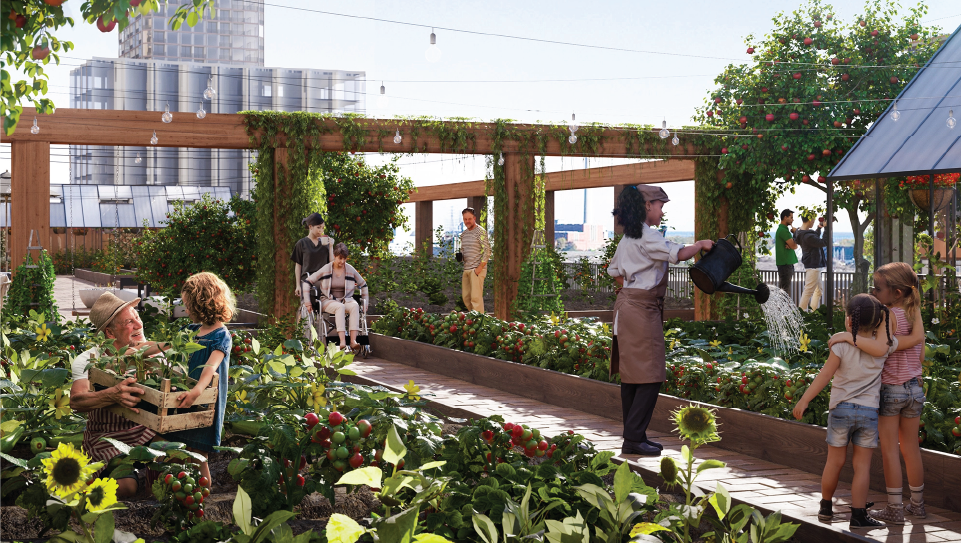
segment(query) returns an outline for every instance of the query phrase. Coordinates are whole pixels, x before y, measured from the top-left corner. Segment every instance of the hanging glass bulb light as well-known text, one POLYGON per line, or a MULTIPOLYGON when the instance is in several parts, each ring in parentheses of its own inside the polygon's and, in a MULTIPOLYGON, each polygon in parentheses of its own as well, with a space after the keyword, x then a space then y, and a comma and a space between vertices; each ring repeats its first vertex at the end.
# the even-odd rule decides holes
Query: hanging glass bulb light
POLYGON ((578 123, 576 121, 576 117, 574 113, 572 113, 571 120, 569 124, 569 129, 572 134, 576 133, 578 131, 579 127, 578 123))
POLYGON ((156 132, 154 129, 152 137, 150 139, 150 144, 152 145, 156 145, 158 142, 158 138, 156 134, 156 132))
POLYGON ((37 118, 35 117, 33 121, 33 125, 30 129, 31 134, 35 135, 39 133, 40 129, 37 122, 37 118))
POLYGON ((946 122, 946 126, 950 129, 954 129, 957 124, 957 120, 955 118, 953 114, 953 110, 949 110, 949 114, 947 119, 946 122))
POLYGON ((673 145, 676 146, 679 144, 679 138, 677 134, 675 132, 675 134, 671 141, 673 145))
POLYGON ((505 160, 503 154, 504 153, 499 153, 499 157, 497 163, 499 166, 503 166, 505 164, 505 160))
POLYGON ((399 129, 397 129, 394 136, 393 141, 396 144, 400 144, 402 141, 402 136, 399 131, 399 129))
POLYGON ((389 98, 386 96, 385 87, 382 81, 379 95, 377 99, 377 107, 380 109, 386 109, 389 104, 389 98))
POLYGON ((203 107, 203 103, 201 101, 199 109, 197 110, 196 115, 198 119, 204 119, 207 113, 203 107))
POLYGON ((427 61, 431 63, 435 63, 439 61, 441 57, 442 53, 440 49, 436 44, 436 36, 432 28, 430 36, 430 44, 425 53, 425 57, 427 61))
POLYGON ((171 123, 172 121, 172 115, 169 109, 169 102, 167 102, 165 109, 165 111, 162 116, 162 121, 165 123, 171 123))
POLYGON ((216 97, 217 92, 212 86, 212 76, 208 76, 208 84, 207 88, 203 92, 203 98, 209 101, 212 100, 216 97))
POLYGON ((137 153, 137 155, 135 159, 135 163, 139 165, 142 161, 142 159, 139 153, 137 153))
POLYGON ((666 120, 662 120, 662 128, 659 132, 659 134, 660 138, 665 139, 669 137, 670 136, 670 132, 667 128, 666 124, 666 120))
POLYGON ((899 110, 898 112, 897 106, 897 102, 895 102, 892 107, 892 110, 890 114, 890 117, 892 121, 898 121, 901 116, 901 114, 899 110))

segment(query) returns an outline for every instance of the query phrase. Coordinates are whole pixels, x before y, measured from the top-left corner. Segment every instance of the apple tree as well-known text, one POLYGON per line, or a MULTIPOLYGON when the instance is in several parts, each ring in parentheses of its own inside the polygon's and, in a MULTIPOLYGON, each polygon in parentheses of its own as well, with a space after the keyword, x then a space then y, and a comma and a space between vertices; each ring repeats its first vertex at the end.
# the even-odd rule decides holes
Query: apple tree
MULTIPOLYGON (((4 120, 4 134, 11 135, 18 124, 24 103, 34 106, 41 113, 53 113, 54 102, 46 97, 48 76, 43 68, 51 62, 60 63, 59 53, 65 53, 74 48, 72 42, 59 40, 54 32, 65 26, 74 26, 74 20, 64 14, 63 4, 68 0, 3 0, 0 4, 0 91, 0 113, 4 120), (27 78, 14 82, 13 78, 19 74, 27 78)), ((95 25, 102 32, 110 32, 117 26, 122 31, 138 14, 146 14, 160 9, 161 3, 157 0, 85 0, 79 8, 86 23, 95 25)), ((179 7, 168 23, 174 31, 185 22, 193 27, 209 9, 210 16, 214 14, 214 0, 195 0, 179 7)))
MULTIPOLYGON (((715 80, 717 87, 711 92, 708 104, 699 110, 700 121, 723 131, 720 167, 746 187, 727 187, 771 202, 779 193, 805 183, 826 192, 825 176, 873 122, 885 122, 878 118, 939 45, 937 28, 923 26, 920 21, 928 9, 921 3, 902 16, 892 4, 878 0, 868 0, 862 15, 846 24, 835 18, 832 7, 817 0, 810 0, 794 13, 779 13, 773 18, 774 28, 762 38, 746 36, 748 63, 728 66, 715 80)), ((864 190, 873 180, 837 184, 834 195, 835 208, 847 209, 855 237, 856 283, 852 291, 864 291, 869 262, 863 258, 864 231, 874 218, 873 191, 864 190), (859 221, 858 210, 867 216, 864 222, 859 221)), ((757 226, 762 226, 770 220, 770 210, 755 205, 757 226)))

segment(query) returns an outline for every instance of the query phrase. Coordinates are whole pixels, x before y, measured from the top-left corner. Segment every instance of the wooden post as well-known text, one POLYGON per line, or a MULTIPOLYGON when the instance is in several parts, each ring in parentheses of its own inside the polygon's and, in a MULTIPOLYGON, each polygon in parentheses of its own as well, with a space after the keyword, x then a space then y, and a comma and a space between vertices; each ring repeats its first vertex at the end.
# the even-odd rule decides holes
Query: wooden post
POLYGON ((425 251, 429 258, 433 253, 433 201, 424 201, 415 203, 415 253, 421 253, 425 251))
POLYGON ((545 226, 544 230, 545 234, 545 240, 549 246, 554 247, 555 229, 554 231, 555 211, 555 191, 545 191, 545 226))
POLYGON ((275 187, 273 217, 275 247, 274 260, 275 270, 273 315, 278 316, 292 315, 296 307, 296 299, 293 294, 296 283, 293 277, 293 264, 290 260, 290 254, 294 241, 290 239, 283 219, 286 211, 284 206, 289 200, 290 194, 280 185, 280 177, 289 175, 288 165, 289 153, 287 148, 274 148, 274 175, 275 187))
MULTIPOLYGON (((11 267, 14 271, 25 259, 31 231, 34 231, 32 244, 36 246, 48 243, 50 239, 50 142, 16 141, 11 143, 11 267)), ((39 255, 39 251, 30 251, 35 260, 39 255)))
POLYGON ((510 307, 517 294, 517 284, 520 277, 521 266, 529 251, 534 223, 533 203, 531 199, 534 173, 534 156, 512 153, 505 153, 505 187, 507 196, 506 217, 497 217, 496 220, 505 222, 506 239, 494 241, 500 248, 498 258, 506 258, 507 274, 506 281, 495 281, 495 317, 506 320, 510 318, 510 307))
MULTIPOLYGON (((712 320, 712 296, 705 293, 695 287, 695 321, 712 320)), ((729 203, 726 197, 721 196, 717 206, 718 214, 717 221, 718 227, 717 238, 725 237, 728 233, 728 219, 729 203)), ((696 208, 695 219, 695 241, 708 238, 710 233, 706 232, 705 219, 701 209, 696 208)), ((717 179, 695 179, 695 203, 699 200, 698 194, 703 188, 703 183, 719 183, 723 181, 725 173, 722 169, 717 174, 717 179)), ((719 296, 723 294, 717 293, 713 296, 719 296)), ((700 257, 695 256, 695 260, 700 257)))
POLYGON ((467 207, 471 207, 475 210, 477 218, 477 223, 484 228, 487 229, 486 219, 482 224, 481 219, 482 212, 487 206, 487 198, 486 194, 481 196, 474 196, 467 198, 467 207))

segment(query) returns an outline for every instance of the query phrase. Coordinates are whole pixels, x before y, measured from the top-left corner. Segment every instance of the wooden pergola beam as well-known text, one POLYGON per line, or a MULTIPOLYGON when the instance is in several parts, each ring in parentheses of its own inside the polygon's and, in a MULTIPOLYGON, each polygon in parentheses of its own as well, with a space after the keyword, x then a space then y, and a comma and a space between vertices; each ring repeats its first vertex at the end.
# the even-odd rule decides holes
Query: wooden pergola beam
MULTIPOLYGON (((695 171, 694 162, 689 160, 660 160, 654 161, 548 173, 546 191, 573 190, 616 186, 621 185, 693 181, 695 171)), ((406 203, 446 200, 481 196, 485 194, 485 180, 419 187, 413 191, 406 203)))

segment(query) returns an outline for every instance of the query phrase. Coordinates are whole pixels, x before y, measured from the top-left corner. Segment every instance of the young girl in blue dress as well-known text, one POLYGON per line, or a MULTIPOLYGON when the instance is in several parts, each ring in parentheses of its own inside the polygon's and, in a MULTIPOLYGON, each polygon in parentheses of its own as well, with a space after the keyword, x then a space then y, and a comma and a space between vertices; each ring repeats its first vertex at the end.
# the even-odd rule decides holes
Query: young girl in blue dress
MULTIPOLYGON (((179 394, 177 407, 181 409, 190 408, 199 396, 211 383, 215 376, 218 380, 218 397, 212 426, 168 433, 164 436, 168 441, 185 443, 190 449, 203 453, 215 452, 213 447, 220 445, 228 388, 228 373, 231 348, 231 336, 224 323, 230 321, 235 310, 235 299, 229 288, 221 278, 211 272, 202 272, 188 277, 181 292, 183 303, 193 324, 187 326, 189 330, 198 332, 194 341, 205 348, 190 354, 188 365, 189 377, 197 379, 196 385, 190 390, 179 394)), ((206 461, 200 464, 201 475, 210 479, 209 467, 206 461)))

